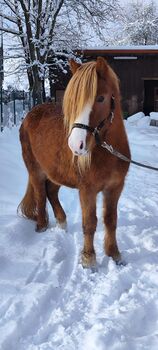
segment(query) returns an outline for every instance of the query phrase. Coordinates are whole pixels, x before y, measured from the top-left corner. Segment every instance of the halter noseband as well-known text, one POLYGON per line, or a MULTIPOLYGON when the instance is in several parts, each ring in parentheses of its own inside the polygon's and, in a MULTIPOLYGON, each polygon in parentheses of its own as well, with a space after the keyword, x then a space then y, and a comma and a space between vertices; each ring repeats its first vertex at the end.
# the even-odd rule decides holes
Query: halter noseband
POLYGON ((72 127, 72 129, 75 128, 80 128, 86 130, 91 133, 95 138, 96 143, 98 146, 101 142, 100 141, 100 136, 99 134, 101 129, 104 127, 105 123, 109 122, 112 123, 114 116, 115 103, 115 99, 113 95, 112 94, 111 101, 111 109, 109 114, 107 118, 105 118, 94 128, 84 124, 80 123, 74 123, 72 127))

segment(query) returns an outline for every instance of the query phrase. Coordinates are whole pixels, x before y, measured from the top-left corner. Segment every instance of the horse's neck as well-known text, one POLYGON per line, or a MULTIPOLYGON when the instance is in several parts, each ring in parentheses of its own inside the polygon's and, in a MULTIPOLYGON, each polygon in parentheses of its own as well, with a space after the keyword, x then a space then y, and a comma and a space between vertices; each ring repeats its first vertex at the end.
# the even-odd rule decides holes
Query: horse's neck
POLYGON ((114 118, 111 124, 109 124, 108 128, 104 131, 101 138, 102 142, 105 141, 110 144, 114 147, 119 147, 120 145, 121 144, 128 145, 128 143, 125 128, 121 110, 115 111, 114 118))

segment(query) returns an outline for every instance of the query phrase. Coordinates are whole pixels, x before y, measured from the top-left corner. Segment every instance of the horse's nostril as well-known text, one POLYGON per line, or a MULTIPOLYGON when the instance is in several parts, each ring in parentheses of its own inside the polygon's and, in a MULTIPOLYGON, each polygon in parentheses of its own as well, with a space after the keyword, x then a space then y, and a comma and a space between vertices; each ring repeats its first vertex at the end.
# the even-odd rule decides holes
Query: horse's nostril
POLYGON ((83 141, 80 142, 80 147, 79 147, 81 151, 83 148, 83 141))

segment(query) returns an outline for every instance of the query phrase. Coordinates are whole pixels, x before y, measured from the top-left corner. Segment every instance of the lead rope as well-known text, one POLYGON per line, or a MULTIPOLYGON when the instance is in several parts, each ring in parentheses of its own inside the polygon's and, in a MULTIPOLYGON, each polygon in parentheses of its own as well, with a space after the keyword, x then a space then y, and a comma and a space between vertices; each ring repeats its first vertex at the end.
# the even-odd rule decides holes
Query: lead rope
POLYGON ((146 165, 139 162, 137 162, 133 160, 130 159, 122 154, 112 147, 113 146, 106 143, 108 142, 104 141, 100 146, 105 149, 114 156, 129 163, 131 163, 141 167, 153 170, 158 171, 158 168, 151 166, 146 165))

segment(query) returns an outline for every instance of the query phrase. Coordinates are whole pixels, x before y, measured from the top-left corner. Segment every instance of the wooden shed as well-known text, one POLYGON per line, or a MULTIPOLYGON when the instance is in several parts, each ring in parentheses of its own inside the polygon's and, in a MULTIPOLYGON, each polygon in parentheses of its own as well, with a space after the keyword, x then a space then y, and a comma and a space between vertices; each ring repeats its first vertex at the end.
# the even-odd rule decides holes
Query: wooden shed
MULTIPOLYGON (((158 45, 154 45, 152 46, 138 46, 120 47, 94 48, 88 48, 84 50, 77 50, 76 56, 80 56, 83 62, 96 59, 99 56, 105 57, 118 76, 120 81, 120 85, 122 98, 122 104, 123 112, 125 117, 133 114, 139 111, 143 111, 147 115, 153 111, 158 112, 158 45)), ((65 88, 70 78, 70 72, 64 74, 58 71, 57 76, 52 86, 52 95, 56 101, 61 101, 62 99, 65 88)))

